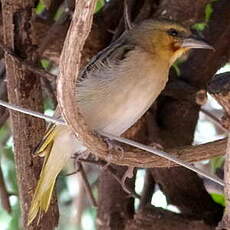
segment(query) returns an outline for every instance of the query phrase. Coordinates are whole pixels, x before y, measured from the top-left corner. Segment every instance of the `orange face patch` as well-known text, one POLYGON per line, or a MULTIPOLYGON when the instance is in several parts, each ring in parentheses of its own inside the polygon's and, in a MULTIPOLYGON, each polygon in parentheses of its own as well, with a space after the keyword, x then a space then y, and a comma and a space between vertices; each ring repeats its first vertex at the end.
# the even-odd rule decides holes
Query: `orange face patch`
POLYGON ((174 53, 178 52, 177 51, 181 49, 181 47, 179 43, 180 42, 174 41, 173 41, 170 46, 171 51, 174 53))

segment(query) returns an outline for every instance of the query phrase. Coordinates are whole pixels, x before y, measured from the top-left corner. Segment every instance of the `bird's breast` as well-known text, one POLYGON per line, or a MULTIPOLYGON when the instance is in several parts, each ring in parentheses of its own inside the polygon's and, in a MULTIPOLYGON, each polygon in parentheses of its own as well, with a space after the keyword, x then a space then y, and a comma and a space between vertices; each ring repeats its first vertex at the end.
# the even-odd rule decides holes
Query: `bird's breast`
POLYGON ((99 131, 100 130, 115 135, 120 135, 135 123, 147 110, 158 96, 166 84, 168 75, 168 70, 162 66, 151 66, 155 63, 147 62, 149 60, 141 59, 137 62, 131 62, 132 66, 123 66, 123 69, 119 69, 116 73, 116 78, 112 77, 106 81, 104 79, 100 85, 100 80, 94 83, 90 82, 91 86, 79 91, 81 95, 80 106, 82 112, 86 120, 90 127, 99 131))

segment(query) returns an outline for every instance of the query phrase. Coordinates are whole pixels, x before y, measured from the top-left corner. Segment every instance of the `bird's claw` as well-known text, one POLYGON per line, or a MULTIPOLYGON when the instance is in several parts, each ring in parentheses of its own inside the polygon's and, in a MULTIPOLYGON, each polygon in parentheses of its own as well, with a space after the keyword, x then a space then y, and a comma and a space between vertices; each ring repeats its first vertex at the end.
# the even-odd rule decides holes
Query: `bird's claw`
POLYGON ((108 161, 111 161, 112 157, 113 159, 114 154, 115 154, 119 156, 119 158, 123 158, 124 154, 124 150, 123 147, 118 144, 114 143, 116 142, 108 138, 106 138, 105 141, 107 143, 108 147, 108 153, 109 151, 108 157, 108 161))

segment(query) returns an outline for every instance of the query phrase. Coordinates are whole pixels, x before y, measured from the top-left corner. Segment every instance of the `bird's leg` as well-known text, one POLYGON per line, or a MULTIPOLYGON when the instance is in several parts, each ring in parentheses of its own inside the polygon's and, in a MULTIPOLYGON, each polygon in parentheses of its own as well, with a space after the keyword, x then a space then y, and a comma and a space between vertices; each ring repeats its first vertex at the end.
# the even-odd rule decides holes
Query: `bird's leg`
POLYGON ((108 138, 106 138, 104 139, 108 146, 108 151, 109 153, 107 159, 109 163, 112 159, 114 154, 118 155, 120 157, 118 158, 123 158, 124 154, 124 150, 122 146, 116 143, 115 141, 108 138))
POLYGON ((124 154, 124 149, 119 145, 115 143, 116 142, 108 138, 104 138, 104 140, 108 146, 108 151, 107 162, 102 168, 103 170, 107 169, 109 165, 110 165, 114 154, 118 154, 120 158, 123 158, 124 154))
POLYGON ((70 176, 75 174, 79 172, 81 170, 77 167, 75 166, 79 164, 76 163, 80 161, 80 159, 88 159, 90 155, 90 152, 86 150, 86 151, 80 153, 76 152, 75 152, 71 158, 72 159, 73 159, 75 167, 75 170, 72 172, 65 174, 65 176, 70 176))
POLYGON ((89 158, 90 154, 91 153, 87 150, 85 151, 84 151, 80 153, 76 152, 78 153, 74 153, 73 158, 77 161, 79 161, 80 158, 85 159, 89 158))

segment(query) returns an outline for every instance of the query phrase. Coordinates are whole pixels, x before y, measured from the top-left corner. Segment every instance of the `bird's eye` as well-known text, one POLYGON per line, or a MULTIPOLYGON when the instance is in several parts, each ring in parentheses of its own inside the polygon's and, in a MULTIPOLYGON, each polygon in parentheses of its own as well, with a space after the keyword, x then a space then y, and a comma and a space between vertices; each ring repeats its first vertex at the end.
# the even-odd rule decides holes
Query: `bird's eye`
POLYGON ((172 28, 167 31, 167 32, 170 36, 177 37, 179 34, 179 32, 175 29, 172 28))

